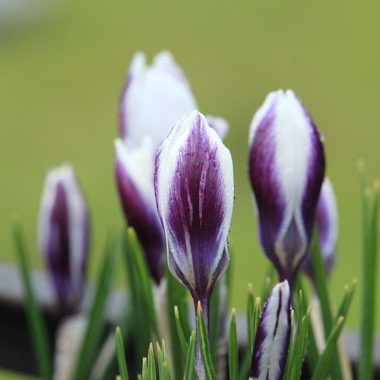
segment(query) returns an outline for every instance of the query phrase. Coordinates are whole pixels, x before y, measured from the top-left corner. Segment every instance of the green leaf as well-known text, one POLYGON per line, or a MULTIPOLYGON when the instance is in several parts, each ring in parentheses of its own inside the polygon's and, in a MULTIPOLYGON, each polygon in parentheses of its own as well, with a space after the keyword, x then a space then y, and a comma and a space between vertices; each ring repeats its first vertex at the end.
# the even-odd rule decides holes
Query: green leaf
MULTIPOLYGON (((319 239, 317 231, 315 230, 313 235, 312 250, 311 248, 313 266, 315 279, 315 285, 320 303, 325 337, 329 335, 332 330, 334 321, 332 314, 330 301, 326 281, 326 274, 322 256, 319 245, 319 239)), ((332 377, 336 380, 342 380, 343 378, 340 360, 337 350, 333 354, 334 358, 332 368, 332 377)))
POLYGON ((209 344, 206 324, 204 316, 200 302, 198 302, 197 313, 197 324, 198 336, 201 354, 205 370, 206 376, 208 380, 216 380, 216 375, 211 356, 209 344))
MULTIPOLYGON (((215 360, 216 356, 216 350, 219 336, 220 320, 220 290, 221 282, 219 282, 212 292, 210 303, 210 310, 209 337, 211 357, 215 360)), ((221 281, 225 281, 225 279, 221 279, 221 281)))
POLYGON ((357 285, 357 281, 355 278, 352 282, 351 286, 349 288, 347 285, 343 288, 345 293, 340 305, 339 306, 336 314, 337 315, 335 323, 339 317, 342 316, 346 319, 347 314, 348 314, 357 285))
POLYGON ((195 359, 196 337, 195 332, 192 332, 188 346, 188 348, 186 358, 186 362, 183 379, 186 380, 193 380, 195 376, 195 359))
POLYGON ((153 348, 152 342, 149 346, 148 355, 148 367, 149 379, 154 380, 156 380, 156 369, 154 353, 153 348))
POLYGON ((125 353, 124 348, 123 339, 120 328, 118 326, 116 329, 115 337, 116 343, 117 357, 120 374, 121 380, 129 380, 128 373, 125 358, 125 353))
POLYGON ((128 282, 131 300, 130 304, 133 308, 133 314, 131 314, 131 324, 134 328, 131 331, 131 339, 135 349, 134 358, 135 362, 140 362, 141 358, 145 355, 153 334, 157 335, 157 329, 155 311, 153 301, 151 282, 146 264, 142 256, 142 252, 138 245, 135 234, 132 229, 126 229, 121 235, 121 248, 125 261, 125 265, 128 276, 128 282))
POLYGON ((156 347, 157 349, 157 360, 158 364, 159 380, 169 380, 170 376, 169 375, 169 371, 167 362, 165 344, 163 340, 162 342, 162 349, 160 346, 157 341, 156 347))
POLYGON ((149 378, 149 374, 147 362, 147 358, 145 356, 142 361, 142 380, 152 380, 150 379, 149 378))
MULTIPOLYGON (((319 352, 313 327, 311 323, 309 323, 308 334, 308 339, 306 356, 306 360, 310 371, 313 372, 319 359, 319 352)), ((302 291, 303 298, 304 302, 304 305, 310 305, 310 301, 308 297, 308 293, 306 292, 306 288, 303 279, 298 275, 297 282, 297 288, 302 291)))
POLYGON ((331 364, 336 352, 336 344, 340 334, 343 328, 345 319, 343 317, 339 317, 330 334, 327 340, 325 349, 322 353, 318 362, 315 370, 312 377, 312 380, 325 380, 328 376, 331 364))
POLYGON ((143 296, 146 303, 146 309, 145 311, 149 317, 151 327, 157 339, 159 338, 159 336, 154 305, 152 290, 152 285, 150 276, 144 256, 143 252, 140 245, 135 232, 132 228, 128 228, 128 241, 130 245, 131 251, 136 263, 137 274, 139 278, 141 288, 143 292, 143 296))
POLYGON ((288 351, 286 363, 284 373, 283 380, 289 380, 290 378, 291 367, 295 349, 295 344, 297 337, 297 327, 296 329, 294 311, 295 310, 291 310, 291 314, 290 321, 291 319, 290 332, 290 338, 288 351))
POLYGON ((115 244, 108 241, 106 245, 103 264, 101 267, 101 272, 97 283, 97 287, 94 299, 89 316, 89 320, 84 338, 82 342, 76 365, 73 379, 80 380, 88 378, 92 364, 96 355, 97 349, 102 336, 103 331, 104 315, 106 303, 114 273, 116 257, 118 252, 115 248, 115 244))
POLYGON ((184 354, 186 356, 187 348, 184 350, 183 344, 187 345, 186 337, 190 335, 190 330, 188 316, 187 290, 175 277, 174 279, 166 264, 167 293, 166 291, 167 303, 166 301, 170 336, 170 347, 171 349, 170 354, 173 373, 175 378, 179 380, 182 376, 183 372, 184 354), (172 312, 175 307, 180 308, 181 314, 172 312), (179 346, 182 346, 183 356, 179 347, 179 346))
POLYGON ((290 374, 289 378, 292 380, 299 380, 301 376, 302 371, 302 367, 306 349, 308 335, 310 323, 310 312, 311 308, 309 308, 304 316, 300 318, 300 322, 297 322, 296 333, 294 341, 294 352, 292 355, 292 360, 290 368, 290 374))
POLYGON ((253 292, 253 287, 251 283, 249 283, 248 286, 247 310, 247 324, 249 351, 252 355, 253 351, 254 345, 254 334, 255 336, 254 327, 254 310, 255 300, 253 292))
POLYGON ((359 379, 369 379, 373 377, 373 357, 375 329, 376 297, 378 258, 377 241, 378 219, 379 187, 377 183, 374 188, 362 189, 363 223, 363 277, 361 317, 361 351, 359 363, 359 379))
POLYGON ((232 311, 230 325, 229 329, 228 352, 229 374, 229 380, 238 380, 238 347, 237 336, 236 315, 236 311, 234 308, 232 311))
POLYGON ((243 359, 242 364, 240 367, 239 376, 239 380, 247 380, 251 364, 253 351, 257 328, 259 323, 260 316, 262 307, 261 302, 261 298, 257 297, 254 302, 253 309, 247 316, 247 320, 251 319, 251 322, 247 321, 247 324, 251 326, 250 334, 252 335, 250 339, 252 339, 252 349, 248 349, 243 359))
POLYGON ((177 332, 179 340, 183 353, 186 354, 188 350, 188 344, 185 337, 182 327, 181 320, 180 322, 179 310, 177 306, 174 307, 174 311, 176 326, 177 332))
POLYGON ((46 327, 39 308, 36 301, 33 290, 29 270, 28 255, 25 246, 22 231, 19 224, 14 224, 12 227, 13 236, 20 267, 24 290, 25 294, 27 315, 28 322, 36 355, 37 362, 40 373, 43 380, 48 380, 52 378, 50 350, 47 337, 46 327))

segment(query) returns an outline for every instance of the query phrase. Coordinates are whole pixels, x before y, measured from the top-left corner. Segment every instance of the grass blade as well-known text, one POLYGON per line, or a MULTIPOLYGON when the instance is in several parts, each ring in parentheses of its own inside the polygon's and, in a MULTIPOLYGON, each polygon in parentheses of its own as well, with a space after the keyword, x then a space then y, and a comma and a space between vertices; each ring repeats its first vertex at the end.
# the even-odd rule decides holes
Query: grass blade
POLYGON ((369 379, 373 377, 373 355, 374 345, 375 323, 376 301, 376 288, 377 278, 376 274, 378 262, 377 243, 378 211, 379 193, 377 184, 375 189, 365 189, 363 192, 362 205, 363 203, 363 276, 362 299, 362 305, 361 309, 362 313, 361 338, 361 351, 359 363, 359 379, 369 379))
POLYGON ((154 354, 152 342, 149 346, 148 355, 147 366, 148 364, 148 371, 149 379, 154 380, 156 380, 156 367, 154 354))
POLYGON ((182 326, 179 313, 179 310, 177 306, 175 306, 174 309, 174 311, 176 326, 178 336, 181 347, 184 354, 187 354, 188 350, 188 344, 186 340, 184 332, 182 326))
POLYGON ((315 370, 312 377, 312 380, 325 380, 329 373, 330 366, 336 352, 336 344, 340 334, 343 328, 345 319, 343 317, 339 317, 330 334, 327 340, 325 349, 322 353, 318 362, 315 370))
POLYGON ((236 314, 236 309, 232 309, 231 320, 229 329, 228 352, 229 375, 230 380, 238 380, 238 346, 237 337, 236 314))
POLYGON ((88 378, 91 366, 94 361, 96 353, 102 334, 103 321, 106 302, 110 288, 115 266, 116 257, 118 252, 114 244, 108 241, 106 245, 104 260, 101 270, 94 299, 89 317, 89 321, 85 335, 82 343, 75 370, 73 380, 80 380, 88 378))
POLYGON ((184 375, 183 379, 186 380, 193 380, 195 376, 195 355, 196 341, 196 337, 195 332, 192 332, 188 346, 184 375))
POLYGON ((166 274, 167 284, 166 301, 167 307, 165 311, 168 315, 168 319, 170 338, 169 346, 171 351, 168 353, 171 359, 170 363, 172 367, 174 378, 179 379, 183 376, 183 368, 184 358, 187 352, 187 347, 184 349, 183 345, 187 346, 187 336, 190 336, 190 331, 188 318, 187 289, 176 279, 172 276, 166 264, 166 274), (177 306, 177 311, 178 313, 178 306, 181 311, 181 314, 174 312, 173 311, 177 306), (178 346, 182 346, 183 356, 179 347, 178 346))
POLYGON ((28 322, 36 355, 38 366, 42 379, 47 380, 51 379, 52 375, 51 365, 50 350, 45 325, 33 292, 31 278, 30 278, 28 258, 20 225, 14 224, 12 228, 14 241, 19 262, 25 295, 28 322))
MULTIPOLYGON (((313 235, 312 250, 311 248, 313 266, 315 279, 315 287, 319 298, 321 309, 325 337, 329 336, 332 330, 334 322, 332 314, 330 300, 326 282, 326 275, 322 257, 319 245, 319 238, 316 230, 313 235)), ((332 369, 332 376, 335 380, 339 380, 343 379, 342 373, 342 369, 338 353, 335 347, 335 349, 332 369)))
POLYGON ((125 353, 124 348, 123 339, 120 328, 118 326, 116 329, 115 337, 116 341, 117 357, 119 369, 121 380, 128 380, 128 374, 125 357, 125 353))
POLYGON ((208 380, 216 380, 216 373, 213 364, 210 349, 206 324, 203 312, 199 301, 197 311, 197 324, 198 336, 201 354, 205 370, 206 376, 208 380))

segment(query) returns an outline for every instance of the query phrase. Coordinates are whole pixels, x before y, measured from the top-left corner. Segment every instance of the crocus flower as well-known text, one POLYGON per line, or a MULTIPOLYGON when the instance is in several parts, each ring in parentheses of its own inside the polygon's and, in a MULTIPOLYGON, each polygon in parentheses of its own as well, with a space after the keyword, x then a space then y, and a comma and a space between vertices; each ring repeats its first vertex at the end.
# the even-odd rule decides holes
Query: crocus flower
POLYGON ((252 358, 251 370, 249 380, 278 380, 282 379, 286 362, 290 336, 291 295, 288 283, 285 279, 285 281, 276 285, 264 307, 257 331, 252 358))
MULTIPOLYGON (((158 285, 163 274, 162 261, 164 249, 164 233, 158 216, 154 197, 153 172, 155 154, 160 144, 183 114, 192 112, 197 106, 189 84, 181 68, 177 65, 169 52, 162 52, 155 56, 152 66, 146 66, 145 54, 138 52, 133 58, 122 94, 120 106, 120 133, 122 140, 116 141, 116 179, 125 218, 128 224, 135 229, 143 249, 152 276, 158 285)), ((222 118, 208 116, 211 125, 222 138, 228 132, 228 123, 222 118)))
POLYGON ((155 150, 150 139, 145 138, 139 147, 120 139, 116 139, 115 146, 116 150, 115 169, 116 181, 121 202, 128 224, 134 228, 144 251, 147 262, 151 275, 157 284, 159 284, 163 274, 163 267, 162 258, 165 246, 162 226, 157 211, 154 192, 153 179, 155 150))
MULTIPOLYGON (((327 178, 325 178, 321 190, 316 210, 315 220, 319 238, 320 245, 320 249, 324 263, 326 275, 330 273, 335 263, 335 258, 336 244, 338 233, 338 213, 335 195, 331 181, 327 178)), ((313 278, 313 271, 311 254, 309 251, 302 264, 302 270, 312 278, 313 278)))
POLYGON ((84 288, 86 267, 89 244, 89 217, 86 202, 72 168, 65 165, 51 171, 47 174, 41 205, 39 221, 39 245, 45 259, 56 296, 57 301, 62 311, 71 312, 76 309, 80 301, 84 288))
POLYGON ((251 125, 249 139, 249 175, 255 196, 259 219, 259 233, 261 244, 266 254, 277 268, 281 280, 286 279, 292 284, 297 270, 309 247, 313 227, 315 211, 324 174, 325 165, 323 143, 311 117, 302 104, 291 90, 285 91, 280 90, 269 94, 261 108, 256 112, 251 125))
MULTIPOLYGON (((184 113, 190 113, 198 107, 188 82, 182 70, 176 63, 169 52, 164 51, 156 55, 151 66, 147 66, 145 55, 140 52, 136 53, 131 64, 121 98, 119 127, 121 137, 139 145, 147 135, 151 138, 153 145, 156 149, 167 136, 174 125, 184 113)), ((215 130, 219 130, 221 134, 225 134, 228 129, 228 123, 223 119, 209 116, 215 130)))
MULTIPOLYGON (((197 111, 193 111, 190 116, 185 115, 178 122, 161 146, 157 154, 155 169, 155 190, 158 211, 164 227, 168 250, 168 265, 172 273, 190 292, 196 305, 200 301, 208 325, 209 303, 210 297, 215 284, 227 268, 229 260, 227 240, 232 214, 234 195, 232 158, 229 151, 223 144, 216 132, 209 126, 205 117, 197 111)), ((204 378, 201 364, 199 347, 197 353, 197 370, 200 378, 204 378)))

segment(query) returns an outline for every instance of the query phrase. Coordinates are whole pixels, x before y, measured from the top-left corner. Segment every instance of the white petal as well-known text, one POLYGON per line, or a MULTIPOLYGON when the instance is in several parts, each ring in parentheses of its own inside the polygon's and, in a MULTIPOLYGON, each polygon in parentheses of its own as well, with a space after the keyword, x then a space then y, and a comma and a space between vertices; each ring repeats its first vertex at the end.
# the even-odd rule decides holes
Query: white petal
POLYGON ((137 143, 141 143, 143 136, 148 135, 152 137, 153 145, 157 147, 168 134, 177 121, 184 112, 190 112, 197 107, 195 100, 181 70, 168 53, 162 53, 156 57, 153 65, 135 71, 131 77, 131 81, 129 85, 122 105, 125 109, 126 125, 128 139, 137 143))
POLYGON ((120 139, 115 139, 116 159, 122 164, 121 167, 139 190, 139 191, 150 204, 155 204, 154 188, 153 183, 154 161, 154 157, 155 151, 151 139, 146 135, 140 145, 136 146, 131 142, 120 139))

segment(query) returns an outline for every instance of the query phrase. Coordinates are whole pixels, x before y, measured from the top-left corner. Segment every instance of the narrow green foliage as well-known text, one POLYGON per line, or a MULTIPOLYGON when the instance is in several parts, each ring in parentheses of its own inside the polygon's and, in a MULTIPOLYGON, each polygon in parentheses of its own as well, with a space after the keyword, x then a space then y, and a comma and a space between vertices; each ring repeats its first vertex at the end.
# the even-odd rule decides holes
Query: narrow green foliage
MULTIPOLYGON (((319 359, 319 351, 317 345, 316 339, 312 323, 309 323, 308 334, 308 340, 306 356, 307 363, 310 371, 313 372, 319 359)), ((304 301, 304 305, 310 305, 308 294, 306 291, 306 287, 302 278, 298 275, 297 282, 297 288, 302 291, 302 296, 304 301)))
POLYGON ((287 359, 284 372, 284 380, 288 380, 290 379, 290 375, 291 367, 295 349, 295 344, 297 337, 297 330, 295 324, 295 316, 294 311, 292 308, 290 319, 291 323, 290 328, 290 338, 288 352, 287 359))
MULTIPOLYGON (((254 347, 254 343, 257 329, 259 322, 262 307, 261 302, 261 298, 257 297, 254 302, 253 307, 253 311, 251 301, 248 301, 249 305, 247 306, 252 310, 249 312, 247 312, 247 323, 248 327, 249 335, 252 335, 248 337, 248 341, 252 340, 252 345, 247 351, 243 359, 241 366, 240 365, 239 378, 241 380, 246 380, 248 377, 248 375, 251 364, 252 355, 254 347)), ((248 291, 250 292, 250 288, 248 291)))
POLYGON ((23 284, 25 295, 27 314, 29 327, 32 337, 38 366, 42 380, 49 380, 52 376, 50 352, 47 336, 46 328, 40 311, 35 298, 32 286, 29 270, 28 255, 25 247, 24 240, 21 228, 19 224, 14 224, 12 227, 13 236, 20 267, 23 284))
POLYGON ((170 380, 170 375, 168 365, 169 364, 165 361, 163 364, 163 369, 164 377, 161 379, 159 380, 170 380))
POLYGON ((203 312, 199 301, 197 311, 197 327, 199 343, 203 362, 207 379, 210 380, 216 380, 216 375, 212 360, 210 349, 206 324, 203 312))
POLYGON ((322 353, 318 362, 315 370, 312 377, 312 380, 325 380, 329 373, 330 366, 336 352, 336 344, 340 334, 343 328, 345 319, 343 317, 339 317, 330 334, 327 340, 325 349, 322 353))
POLYGON ((347 314, 348 314, 357 285, 357 281, 355 278, 352 282, 351 286, 349 287, 346 285, 344 289, 345 293, 343 298, 338 308, 336 315, 336 322, 339 317, 342 316, 346 319, 347 314))
POLYGON ((362 313, 361 328, 361 351, 359 363, 359 379, 369 379, 373 377, 373 353, 374 347, 375 325, 376 302, 377 300, 376 291, 378 259, 377 244, 378 216, 379 190, 379 185, 377 182, 373 188, 364 188, 365 181, 361 180, 363 184, 362 193, 363 219, 363 270, 362 305, 361 309, 362 313))
POLYGON ((238 347, 237 334, 236 315, 236 311, 234 308, 232 311, 230 325, 229 329, 228 350, 229 377, 230 380, 238 380, 238 347))
POLYGON ((254 327, 254 310, 255 300, 253 292, 253 286, 250 282, 248 285, 247 312, 247 324, 248 338, 249 350, 252 355, 254 343, 254 334, 255 336, 254 327))
MULTIPOLYGON (((167 288, 166 295, 167 299, 166 302, 170 336, 170 346, 176 348, 183 345, 182 339, 179 335, 178 328, 180 326, 183 334, 183 338, 186 343, 186 337, 190 335, 190 330, 188 316, 187 292, 186 288, 173 277, 166 264, 166 270, 167 288), (176 316, 173 312, 173 310, 177 305, 181 311, 181 315, 176 316)), ((183 364, 187 349, 182 354, 180 349, 173 349, 171 352, 173 374, 175 378, 181 378, 183 371, 183 364)))
POLYGON ((210 305, 210 315, 209 332, 210 352, 214 361, 216 357, 216 350, 219 336, 220 328, 220 320, 221 312, 225 312, 219 309, 221 305, 220 300, 220 287, 223 286, 222 281, 225 281, 225 279, 221 279, 221 280, 214 289, 211 296, 210 305))
POLYGON ((192 332, 188 346, 188 348, 186 358, 186 364, 184 373, 183 380, 193 380, 195 376, 195 361, 196 341, 196 337, 195 332, 192 332))
MULTIPOLYGON (((325 269, 322 256, 319 245, 319 239, 318 235, 315 230, 313 236, 312 248, 311 250, 312 254, 312 258, 315 280, 315 285, 319 299, 320 303, 321 310, 324 329, 324 333, 325 337, 329 336, 330 332, 332 331, 334 320, 332 314, 330 301, 326 281, 326 276, 325 269)), ((343 379, 341 364, 337 350, 335 348, 335 352, 333 354, 334 358, 332 368, 332 375, 335 380, 339 380, 343 379)))
POLYGON ((139 243, 135 232, 132 228, 128 228, 128 242, 130 246, 130 252, 133 256, 135 261, 135 269, 137 270, 137 274, 139 278, 139 285, 141 286, 146 308, 145 312, 146 312, 149 318, 150 326, 157 339, 159 337, 153 298, 152 289, 152 285, 150 276, 144 256, 142 249, 139 243))
POLYGON ((131 300, 130 304, 133 308, 131 323, 134 327, 131 332, 133 342, 135 349, 135 361, 139 362, 146 353, 153 334, 157 336, 157 327, 150 276, 140 248, 135 235, 131 228, 122 233, 121 244, 121 248, 125 261, 131 300))
POLYGON ((154 344, 150 343, 148 353, 147 365, 148 367, 148 375, 150 380, 156 380, 156 369, 155 358, 153 349, 153 345, 154 344))
POLYGON ((158 376, 159 380, 168 380, 170 379, 168 365, 167 361, 165 345, 164 341, 162 341, 162 348, 157 341, 156 345, 157 358, 158 370, 158 376))
POLYGON ((103 331, 104 315, 106 303, 114 273, 115 263, 118 251, 115 249, 115 245, 108 239, 104 255, 104 259, 99 278, 97 282, 97 287, 94 300, 92 305, 88 323, 84 338, 82 342, 80 351, 77 360, 73 380, 80 380, 88 378, 101 338, 103 331))
POLYGON ((301 375, 302 369, 303 361, 305 354, 310 323, 310 313, 311 309, 309 308, 306 313, 303 317, 299 316, 299 319, 296 324, 296 331, 294 343, 294 351, 292 355, 292 360, 290 368, 290 374, 289 379, 294 380, 299 380, 301 375))
POLYGON ((120 375, 121 380, 129 380, 128 373, 125 358, 125 353, 124 348, 123 339, 120 328, 118 327, 117 326, 115 335, 116 345, 117 357, 120 375))
POLYGON ((188 344, 185 337, 180 319, 179 310, 177 306, 175 306, 174 309, 175 320, 177 332, 179 340, 183 353, 186 354, 188 350, 188 344))
POLYGON ((257 297, 255 301, 253 317, 253 340, 254 342, 256 338, 256 334, 259 323, 261 313, 262 309, 261 298, 259 297, 257 297))
POLYGON ((149 374, 147 362, 147 358, 145 356, 142 361, 142 380, 150 380, 149 378, 149 374))

